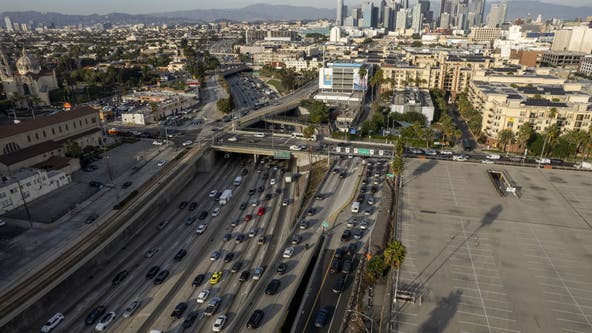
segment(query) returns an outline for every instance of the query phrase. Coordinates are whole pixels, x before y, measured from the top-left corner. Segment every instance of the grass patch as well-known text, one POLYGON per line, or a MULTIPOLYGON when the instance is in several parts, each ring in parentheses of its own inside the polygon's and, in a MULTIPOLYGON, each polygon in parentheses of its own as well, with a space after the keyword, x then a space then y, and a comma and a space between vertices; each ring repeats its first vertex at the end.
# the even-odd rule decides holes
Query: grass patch
POLYGON ((267 80, 267 84, 271 85, 277 89, 280 94, 284 94, 285 91, 280 81, 276 79, 272 79, 268 81, 267 80))
POLYGON ((327 160, 323 161, 314 162, 310 170, 309 183, 308 181, 307 187, 304 193, 303 199, 303 203, 305 203, 304 208, 308 203, 312 199, 323 179, 325 175, 328 171, 327 160))

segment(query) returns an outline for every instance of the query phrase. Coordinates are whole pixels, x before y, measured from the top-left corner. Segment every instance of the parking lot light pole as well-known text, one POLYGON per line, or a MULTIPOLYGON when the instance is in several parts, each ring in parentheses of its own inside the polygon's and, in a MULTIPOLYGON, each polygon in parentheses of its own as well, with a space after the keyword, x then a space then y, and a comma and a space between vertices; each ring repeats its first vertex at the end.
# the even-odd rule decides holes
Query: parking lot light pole
POLYGON ((352 312, 361 316, 362 316, 367 319, 370 320, 371 325, 370 328, 370 333, 373 333, 373 324, 374 320, 369 316, 363 313, 353 310, 349 309, 351 310, 347 310, 346 312, 352 312))

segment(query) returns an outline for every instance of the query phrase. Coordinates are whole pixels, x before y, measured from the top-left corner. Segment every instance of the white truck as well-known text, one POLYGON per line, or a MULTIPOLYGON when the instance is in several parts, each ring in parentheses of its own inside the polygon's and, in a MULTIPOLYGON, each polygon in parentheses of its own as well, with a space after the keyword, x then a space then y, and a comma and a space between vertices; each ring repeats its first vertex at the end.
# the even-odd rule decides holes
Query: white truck
POLYGON ((573 166, 576 167, 574 168, 581 169, 592 170, 592 162, 589 162, 583 161, 581 162, 580 162, 573 166))
POLYGON ((224 190, 219 199, 220 206, 221 205, 225 205, 228 203, 232 196, 232 191, 231 189, 228 189, 224 190))
POLYGON ((285 177, 284 180, 285 178, 285 183, 291 183, 293 180, 293 178, 291 174, 290 173, 286 173, 285 177))
POLYGON ((233 185, 235 186, 239 186, 242 182, 242 176, 237 176, 234 180, 233 185))

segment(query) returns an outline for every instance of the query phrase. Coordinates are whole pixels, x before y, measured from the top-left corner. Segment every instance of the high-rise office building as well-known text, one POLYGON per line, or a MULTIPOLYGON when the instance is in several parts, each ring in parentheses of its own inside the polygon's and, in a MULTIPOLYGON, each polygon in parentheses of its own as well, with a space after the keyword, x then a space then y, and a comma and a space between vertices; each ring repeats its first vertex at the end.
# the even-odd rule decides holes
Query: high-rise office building
POLYGON ((419 3, 413 7, 412 12, 412 19, 411 28, 415 31, 413 32, 418 33, 422 30, 423 22, 422 5, 423 4, 419 3))
POLYGON ((403 30, 407 28, 407 21, 408 9, 401 9, 397 12, 396 19, 396 30, 403 30))
POLYGON ((361 8, 363 20, 363 22, 360 26, 364 28, 376 27, 376 19, 374 6, 372 2, 368 1, 362 3, 362 8, 361 8))
POLYGON ((450 14, 445 12, 441 14, 440 17, 439 27, 443 29, 448 29, 450 26, 450 14))
POLYGON ((14 30, 13 25, 10 18, 11 17, 5 16, 4 19, 7 32, 13 32, 14 30))
POLYGON ((423 18, 423 22, 428 24, 432 22, 433 18, 433 13, 430 9, 431 4, 429 0, 419 0, 418 2, 421 6, 421 10, 423 18))
POLYGON ((341 26, 343 25, 344 13, 343 11, 344 7, 343 0, 337 0, 336 20, 336 26, 341 26))
POLYGON ((384 28, 388 31, 392 31, 394 28, 395 24, 395 12, 392 8, 387 6, 385 9, 382 24, 384 28))
POLYGON ((378 8, 379 10, 378 21, 379 25, 380 25, 384 22, 385 10, 387 7, 386 1, 384 0, 382 0, 378 8))
POLYGON ((470 11, 474 12, 474 19, 473 24, 477 26, 481 26, 484 22, 484 18, 485 0, 473 0, 471 4, 470 11))
POLYGON ((490 11, 487 17, 487 21, 486 25, 489 27, 499 27, 505 22, 506 18, 507 7, 507 3, 503 2, 502 3, 496 4, 492 4, 490 11))

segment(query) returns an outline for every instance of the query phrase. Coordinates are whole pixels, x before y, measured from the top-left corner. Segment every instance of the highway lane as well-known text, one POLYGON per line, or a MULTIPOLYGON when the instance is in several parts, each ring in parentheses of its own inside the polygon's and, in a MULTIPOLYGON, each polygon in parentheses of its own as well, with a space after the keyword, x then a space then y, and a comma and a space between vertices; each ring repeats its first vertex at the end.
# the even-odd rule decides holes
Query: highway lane
POLYGON ((290 301, 303 273, 307 267, 308 259, 313 251, 304 249, 307 242, 312 248, 319 238, 322 230, 321 224, 323 220, 328 219, 338 208, 343 206, 349 195, 350 189, 354 187, 354 179, 351 175, 356 171, 357 165, 356 161, 348 159, 338 161, 336 166, 347 171, 348 177, 341 179, 336 175, 331 175, 321 187, 319 192, 327 195, 326 199, 314 201, 312 206, 318 211, 314 216, 306 216, 306 220, 311 223, 306 230, 295 229, 294 233, 303 236, 299 245, 293 245, 288 241, 279 247, 280 251, 289 246, 295 246, 295 252, 291 259, 283 258, 279 255, 269 260, 271 270, 267 270, 266 278, 258 282, 262 284, 251 297, 248 305, 239 312, 239 320, 232 326, 231 331, 240 331, 244 329, 251 314, 255 309, 262 309, 265 313, 262 325, 255 331, 260 332, 277 332, 285 317, 290 301), (276 295, 265 295, 263 291, 272 278, 280 279, 281 285, 276 295), (285 262, 288 266, 288 270, 284 275, 280 275, 276 272, 277 266, 280 262, 285 262))

